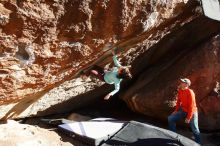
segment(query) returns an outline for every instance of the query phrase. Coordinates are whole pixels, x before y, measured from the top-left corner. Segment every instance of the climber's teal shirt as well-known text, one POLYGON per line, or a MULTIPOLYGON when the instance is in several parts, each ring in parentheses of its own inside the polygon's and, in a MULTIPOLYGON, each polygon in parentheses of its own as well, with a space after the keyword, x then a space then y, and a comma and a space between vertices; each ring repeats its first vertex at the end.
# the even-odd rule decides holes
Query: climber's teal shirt
POLYGON ((116 67, 114 67, 112 71, 106 71, 104 77, 105 82, 109 84, 114 84, 115 88, 115 90, 114 90, 110 93, 108 94, 112 96, 117 93, 120 89, 120 81, 121 83, 122 79, 120 79, 116 76, 118 76, 118 67, 121 67, 121 65, 117 59, 117 57, 115 56, 113 56, 113 60, 116 67))

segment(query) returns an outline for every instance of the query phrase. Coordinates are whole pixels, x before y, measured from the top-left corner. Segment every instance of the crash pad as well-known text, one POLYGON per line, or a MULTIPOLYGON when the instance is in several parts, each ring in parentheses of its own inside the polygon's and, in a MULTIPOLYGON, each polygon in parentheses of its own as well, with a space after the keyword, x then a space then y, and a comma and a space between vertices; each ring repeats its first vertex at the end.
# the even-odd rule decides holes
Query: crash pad
POLYGON ((135 121, 131 121, 127 124, 118 132, 112 137, 108 140, 101 144, 101 146, 198 146, 200 145, 190 139, 178 134, 168 130, 154 126, 147 124, 142 123, 135 121))
POLYGON ((68 123, 59 125, 58 128, 71 136, 88 144, 97 146, 98 145, 102 142, 107 140, 108 139, 121 129, 125 124, 125 123, 118 122, 100 121, 95 120, 95 121, 76 122, 72 123, 68 123))
POLYGON ((202 6, 205 16, 206 16, 212 19, 220 21, 220 5, 219 0, 201 0, 202 6))

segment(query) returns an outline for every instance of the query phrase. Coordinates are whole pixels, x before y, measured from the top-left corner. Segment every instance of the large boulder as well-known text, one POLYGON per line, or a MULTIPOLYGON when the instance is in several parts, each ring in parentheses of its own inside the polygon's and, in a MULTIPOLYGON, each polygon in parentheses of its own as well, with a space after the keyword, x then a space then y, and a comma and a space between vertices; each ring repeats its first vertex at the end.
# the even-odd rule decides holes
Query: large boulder
POLYGON ((81 0, 71 1, 73 0, 47 1, 43 0, 39 1, 31 1, 27 0, 21 1, 12 1, 4 0, 0 2, 0 60, 1 58, 0 67, 0 92, 0 118, 17 118, 40 114, 49 114, 68 111, 69 110, 87 105, 99 97, 104 95, 111 89, 102 87, 102 91, 89 92, 104 84, 92 79, 84 81, 79 77, 79 73, 82 69, 86 68, 95 62, 103 66, 111 64, 109 46, 116 44, 111 47, 120 47, 119 52, 123 52, 119 58, 123 58, 122 62, 128 65, 136 58, 155 44, 167 34, 187 23, 193 20, 202 14, 200 4, 193 0, 173 0, 168 2, 164 1, 149 1, 141 0, 135 1, 131 0, 119 1, 111 0, 105 1, 81 0), (63 102, 63 106, 59 105, 63 102), (44 113, 39 111, 45 111, 44 113))
MULTIPOLYGON (((121 97, 126 101, 130 108, 141 113, 163 120, 166 120, 168 115, 171 113, 175 104, 177 90, 177 86, 180 78, 186 77, 191 79, 192 83, 191 87, 194 91, 196 95, 196 99, 199 110, 199 124, 201 129, 212 130, 220 129, 219 122, 219 108, 220 100, 218 99, 220 94, 219 90, 220 70, 220 35, 216 35, 211 39, 201 44, 196 47, 192 47, 188 49, 181 50, 169 60, 162 62, 158 62, 158 64, 154 66, 147 68, 144 73, 143 71, 136 82, 129 88, 125 92, 121 97)), ((182 47, 189 47, 186 43, 186 45, 182 47)), ((147 56, 145 59, 148 60, 147 56)))
POLYGON ((177 80, 181 77, 189 77, 192 81, 192 87, 196 93, 200 116, 200 127, 211 130, 218 128, 219 114, 218 102, 219 82, 219 41, 220 23, 202 16, 202 9, 197 0, 178 0, 162 1, 128 0, 118 1, 112 0, 104 1, 100 0, 96 1, 90 0, 31 1, 27 0, 17 1, 1 0, 0 5, 0 99, 0 118, 18 118, 36 115, 45 115, 66 112, 92 103, 109 92, 112 88, 93 78, 84 79, 80 78, 80 72, 94 64, 108 67, 112 65, 109 48, 117 47, 116 51, 123 65, 132 65, 133 80, 121 88, 126 89, 120 96, 132 110, 164 120, 173 109, 168 106, 174 106, 177 80))

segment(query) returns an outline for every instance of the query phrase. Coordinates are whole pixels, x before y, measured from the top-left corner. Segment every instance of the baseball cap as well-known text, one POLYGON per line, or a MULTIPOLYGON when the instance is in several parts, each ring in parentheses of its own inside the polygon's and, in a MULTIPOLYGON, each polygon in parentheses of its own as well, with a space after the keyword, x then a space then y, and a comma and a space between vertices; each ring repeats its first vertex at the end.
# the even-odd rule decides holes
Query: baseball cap
POLYGON ((181 81, 189 85, 188 86, 192 85, 191 84, 191 81, 187 78, 183 78, 179 80, 181 80, 181 81))

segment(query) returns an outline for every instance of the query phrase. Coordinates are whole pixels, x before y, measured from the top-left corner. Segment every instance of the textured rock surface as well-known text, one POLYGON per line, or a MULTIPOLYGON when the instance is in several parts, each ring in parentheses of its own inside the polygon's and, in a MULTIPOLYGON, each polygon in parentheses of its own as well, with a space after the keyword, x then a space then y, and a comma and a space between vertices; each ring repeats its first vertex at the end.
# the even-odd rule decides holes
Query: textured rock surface
POLYGON ((147 115, 159 118, 163 120, 166 120, 168 114, 170 114, 175 102, 176 88, 177 87, 179 78, 188 77, 192 82, 192 89, 195 91, 196 95, 197 104, 199 108, 199 113, 200 127, 203 129, 215 130, 220 128, 218 123, 219 119, 219 109, 217 105, 219 104, 219 91, 220 69, 220 60, 219 56, 220 50, 220 35, 217 35, 210 40, 205 43, 203 43, 196 48, 192 48, 187 51, 187 49, 180 51, 176 58, 172 58, 168 61, 163 63, 159 62, 158 66, 156 66, 146 69, 135 83, 123 94, 123 98, 133 110, 143 113, 147 115))
POLYGON ((158 1, 152 0, 123 0, 119 1, 113 0, 47 0, 29 1, 1 0, 0 5, 0 102, 0 118, 16 118, 34 115, 42 115, 65 112, 80 107, 87 105, 104 96, 112 88, 107 85, 102 86, 103 83, 91 77, 85 80, 81 79, 78 74, 82 70, 95 63, 106 67, 111 66, 110 48, 115 46, 120 48, 116 52, 122 52, 119 57, 123 65, 127 65, 132 64, 132 72, 134 76, 133 82, 129 83, 129 90, 120 95, 133 110, 165 120, 171 109, 167 105, 172 102, 177 78, 184 76, 191 78, 193 83, 192 88, 196 91, 201 117, 201 126, 206 129, 220 128, 217 124, 219 120, 219 112, 218 108, 209 108, 214 102, 216 107, 218 102, 219 62, 218 58, 219 46, 219 36, 216 36, 220 31, 219 23, 201 16, 201 8, 196 0, 171 0, 167 1, 163 0, 158 1))
MULTIPOLYGON (((66 101, 71 98, 91 90, 100 85, 92 81, 81 81, 79 77, 49 92, 52 89, 67 80, 73 79, 79 70, 95 61, 99 58, 109 56, 107 50, 109 45, 119 42, 119 46, 127 49, 120 57, 126 59, 128 65, 140 54, 157 42, 174 28, 184 24, 191 20, 197 16, 196 9, 198 4, 194 2, 187 3, 187 1, 178 0, 166 2, 167 1, 141 1, 125 0, 117 2, 113 0, 101 1, 84 0, 80 1, 51 1, 47 0, 35 1, 11 1, 5 0, 0 3, 1 19, 0 24, 1 28, 0 37, 1 44, 0 48, 1 62, 1 100, 1 117, 8 118, 28 116, 44 110, 53 105, 66 101), (146 47, 139 47, 144 43, 146 47)), ((84 105, 91 100, 81 98, 79 103, 72 105, 77 107, 84 105)), ((102 65, 108 64, 111 60, 106 58, 102 65)), ((105 95, 106 91, 100 95, 105 95)))
POLYGON ((68 142, 64 142, 60 140, 61 138, 58 134, 53 131, 51 131, 38 127, 32 126, 25 124, 20 124, 14 121, 10 121, 10 119, 7 124, 1 124, 0 127, 0 135, 1 139, 0 144, 2 146, 9 146, 7 145, 14 146, 28 146, 32 145, 39 146, 46 146, 50 145, 57 146, 72 146, 72 144, 68 142), (16 128, 16 132, 15 130, 16 128))

